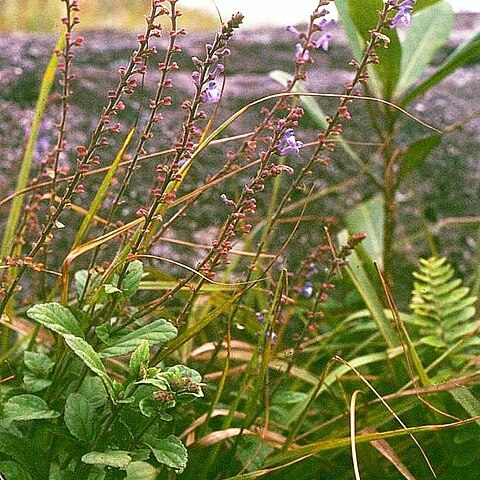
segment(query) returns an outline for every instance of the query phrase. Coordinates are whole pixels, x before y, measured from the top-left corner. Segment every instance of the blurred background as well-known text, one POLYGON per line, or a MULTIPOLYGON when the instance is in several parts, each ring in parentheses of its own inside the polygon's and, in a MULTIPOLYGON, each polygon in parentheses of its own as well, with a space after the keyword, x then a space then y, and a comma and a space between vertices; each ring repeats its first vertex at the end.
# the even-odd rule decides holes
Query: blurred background
MULTIPOLYGON (((306 21, 309 14, 317 4, 316 0, 298 0, 294 3, 287 0, 214 0, 180 0, 179 5, 184 15, 183 24, 187 29, 197 31, 208 30, 218 24, 218 10, 225 19, 239 10, 245 15, 245 28, 253 28, 264 26, 293 24, 306 21)), ((62 5, 60 0, 0 0, 0 32, 24 31, 35 32, 45 32, 54 31, 59 25, 59 19, 62 14, 62 5)), ((118 30, 136 30, 142 26, 143 15, 148 11, 150 0, 80 0, 81 9, 82 29, 112 28, 118 30)), ((448 0, 455 11, 480 11, 480 0, 448 0)))

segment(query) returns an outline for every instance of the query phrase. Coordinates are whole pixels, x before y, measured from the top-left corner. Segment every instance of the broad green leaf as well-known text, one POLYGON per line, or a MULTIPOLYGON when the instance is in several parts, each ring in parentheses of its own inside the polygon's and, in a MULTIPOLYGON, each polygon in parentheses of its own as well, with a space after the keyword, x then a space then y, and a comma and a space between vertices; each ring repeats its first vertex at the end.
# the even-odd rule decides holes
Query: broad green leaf
MULTIPOLYGON (((376 52, 379 58, 380 63, 373 68, 378 74, 383 86, 383 90, 384 98, 391 99, 397 83, 400 72, 401 52, 401 48, 399 39, 396 29, 387 31, 385 30, 381 32, 390 39, 388 48, 377 48, 376 52)), ((382 0, 349 0, 348 5, 348 11, 350 18, 361 36, 364 40, 364 46, 371 36, 370 32, 376 25, 380 16, 378 12, 382 10, 384 3, 382 0)))
POLYGON ((402 45, 402 54, 400 76, 395 93, 396 98, 399 98, 422 74, 433 59, 438 50, 447 42, 452 25, 453 27, 454 15, 452 9, 446 2, 438 2, 414 16, 408 29, 407 30, 405 39, 402 45))
POLYGON ((400 183, 404 180, 417 168, 421 165, 429 155, 440 143, 442 139, 442 135, 435 135, 420 139, 410 144, 406 152, 401 161, 400 167, 397 176, 398 183, 400 183))
POLYGON ((167 466, 175 470, 176 473, 181 474, 186 467, 188 456, 187 449, 179 439, 173 435, 169 435, 167 438, 161 439, 156 439, 150 436, 145 442, 149 446, 158 462, 167 466))
POLYGON ((79 325, 77 320, 71 312, 65 307, 57 303, 48 303, 32 306, 27 312, 28 317, 44 326, 44 327, 57 333, 63 336, 68 335, 72 335, 83 338, 84 335, 79 325))
MULTIPOLYGON (((465 387, 460 387, 460 388, 449 390, 450 395, 454 398, 457 403, 463 407, 466 412, 473 417, 480 415, 480 403, 476 396, 468 389, 465 387)), ((476 424, 480 425, 480 420, 477 420, 476 424)))
POLYGON ((409 91, 404 97, 401 102, 401 106, 406 106, 419 96, 425 93, 444 79, 458 68, 471 63, 477 63, 480 59, 480 32, 477 32, 472 38, 461 45, 453 52, 431 76, 409 91))
POLYGON ((65 335, 64 337, 67 344, 89 369, 99 376, 103 382, 112 400, 115 397, 113 383, 108 375, 100 358, 91 345, 81 338, 70 335, 65 335))
POLYGON ((95 376, 87 375, 79 388, 79 393, 89 400, 89 401, 94 408, 98 408, 106 404, 108 397, 103 383, 99 377, 95 376))
POLYGON ((131 374, 133 378, 139 378, 141 373, 142 365, 145 369, 149 367, 148 366, 150 355, 150 345, 148 340, 142 340, 131 356, 129 363, 129 369, 131 374))
POLYGON ((64 420, 71 434, 81 441, 86 442, 93 440, 96 427, 95 411, 90 401, 81 394, 79 393, 72 393, 68 396, 65 407, 64 420))
POLYGON ((27 368, 33 373, 39 376, 44 377, 48 375, 51 371, 54 365, 54 363, 46 354, 42 353, 29 351, 24 351, 24 363, 27 368))
POLYGON ((362 246, 366 251, 370 257, 371 262, 374 260, 381 265, 383 254, 383 220, 384 214, 382 196, 378 195, 361 203, 350 211, 345 218, 345 223, 350 234, 361 232, 367 233, 366 239, 362 241, 362 246))
POLYGON ((154 467, 148 463, 143 461, 136 461, 129 464, 126 469, 127 475, 124 480, 156 480, 158 474, 158 470, 154 467))
POLYGON ((140 345, 143 340, 148 340, 151 346, 160 346, 177 336, 177 329, 169 322, 163 319, 159 319, 135 330, 121 337, 112 345, 104 349, 100 353, 102 357, 109 357, 122 355, 130 353, 136 349, 140 345))
POLYGON ((37 396, 29 394, 24 394, 12 397, 4 404, 4 416, 7 420, 24 421, 40 419, 48 419, 58 417, 59 413, 50 409, 47 403, 41 398, 37 396))
POLYGON ((34 393, 38 392, 47 388, 53 383, 50 379, 40 378, 34 374, 27 372, 23 375, 23 380, 25 384, 26 391, 30 393, 34 393))
POLYGON ((121 286, 125 298, 131 298, 135 294, 139 287, 140 282, 143 275, 143 263, 139 260, 135 260, 130 262, 127 268, 127 270, 121 286))
POLYGON ((113 467, 124 469, 130 464, 131 458, 128 454, 128 452, 117 450, 113 451, 101 452, 90 452, 82 456, 81 461, 87 464, 103 465, 113 467))
POLYGON ((30 480, 33 478, 29 474, 21 465, 16 462, 12 461, 0 461, 0 470, 1 474, 5 480, 30 480))

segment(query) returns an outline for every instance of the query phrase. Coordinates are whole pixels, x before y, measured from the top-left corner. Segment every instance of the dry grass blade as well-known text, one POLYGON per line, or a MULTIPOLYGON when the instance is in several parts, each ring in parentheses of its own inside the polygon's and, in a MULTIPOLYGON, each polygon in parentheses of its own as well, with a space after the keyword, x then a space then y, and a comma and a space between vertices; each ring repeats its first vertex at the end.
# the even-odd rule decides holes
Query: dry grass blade
POLYGON ((359 390, 354 390, 350 403, 350 428, 351 448, 352 458, 355 480, 361 480, 358 462, 356 447, 355 439, 356 435, 355 418, 355 414, 356 400, 358 395, 363 392, 359 390))
MULTIPOLYGON (((401 474, 408 480, 416 480, 414 476, 410 472, 400 459, 396 453, 387 441, 383 439, 379 440, 375 440, 370 443, 379 453, 392 463, 401 474)), ((366 428, 362 429, 361 433, 378 433, 377 430, 371 427, 366 428)))

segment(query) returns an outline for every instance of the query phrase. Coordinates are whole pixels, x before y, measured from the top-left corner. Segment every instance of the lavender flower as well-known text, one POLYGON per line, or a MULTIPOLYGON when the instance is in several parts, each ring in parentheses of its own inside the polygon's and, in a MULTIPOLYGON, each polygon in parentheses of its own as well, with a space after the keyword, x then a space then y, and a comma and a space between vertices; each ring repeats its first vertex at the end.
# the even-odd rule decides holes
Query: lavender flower
POLYGON ((256 319, 260 324, 263 324, 265 320, 264 316, 262 312, 257 312, 255 313, 256 319))
POLYGON ((222 201, 224 203, 229 206, 235 206, 235 202, 227 197, 226 194, 222 194, 221 193, 220 198, 222 201))
POLYGON ((304 48, 301 43, 297 43, 296 46, 295 57, 295 61, 298 63, 303 63, 312 62, 312 59, 309 50, 304 48))
POLYGON ((266 334, 266 340, 271 342, 272 344, 276 343, 277 335, 275 332, 271 331, 267 331, 266 334))
POLYGON ((201 94, 201 101, 204 103, 216 103, 220 100, 221 96, 221 90, 216 81, 211 79, 206 85, 203 90, 201 94))
POLYGON ((299 150, 303 145, 303 142, 295 140, 294 130, 290 128, 285 131, 284 137, 280 141, 278 147, 278 151, 281 156, 285 156, 290 153, 294 153, 299 159, 300 155, 299 150))
POLYGON ((313 293, 313 287, 311 282, 306 282, 302 288, 300 292, 301 295, 307 299, 311 297, 313 293))
POLYGON ((413 9, 413 6, 416 0, 405 0, 398 5, 398 10, 396 14, 390 22, 390 28, 392 29, 402 25, 406 27, 410 24, 411 18, 411 13, 413 9))
POLYGON ((314 44, 317 49, 322 49, 326 53, 329 49, 329 42, 332 36, 331 33, 326 33, 319 38, 319 39, 314 42, 314 44))
POLYGON ((298 38, 301 36, 301 32, 295 27, 291 25, 288 25, 285 30, 291 33, 298 38))

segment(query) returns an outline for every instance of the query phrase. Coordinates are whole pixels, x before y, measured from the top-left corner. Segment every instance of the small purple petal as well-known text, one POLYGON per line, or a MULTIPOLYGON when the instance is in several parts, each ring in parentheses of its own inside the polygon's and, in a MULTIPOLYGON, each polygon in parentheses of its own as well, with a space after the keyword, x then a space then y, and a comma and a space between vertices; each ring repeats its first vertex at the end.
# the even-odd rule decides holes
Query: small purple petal
POLYGON ((309 53, 308 49, 304 49, 304 48, 301 43, 297 43, 296 46, 295 57, 295 61, 303 63, 310 62, 311 60, 310 51, 309 53))
POLYGON ((297 38, 301 36, 301 32, 298 29, 291 25, 288 25, 285 30, 291 33, 297 37, 297 38))
POLYGON ((329 49, 329 42, 332 36, 331 33, 326 33, 320 37, 315 43, 314 41, 315 47, 318 49, 322 49, 326 53, 329 49))
POLYGON ((312 282, 306 282, 302 288, 300 292, 302 296, 308 299, 309 297, 310 299, 313 293, 313 287, 311 283, 312 282))
POLYGON ((221 96, 221 90, 218 85, 216 81, 212 80, 207 83, 201 95, 201 101, 204 103, 216 103, 220 100, 221 96))
POLYGON ((294 130, 290 128, 286 130, 284 136, 280 141, 278 147, 279 154, 282 156, 285 156, 290 153, 294 153, 298 157, 300 157, 299 149, 304 145, 301 141, 297 141, 295 138, 294 130))
POLYGON ((194 71, 191 75, 192 79, 194 83, 198 90, 200 87, 200 74, 198 71, 194 71))

